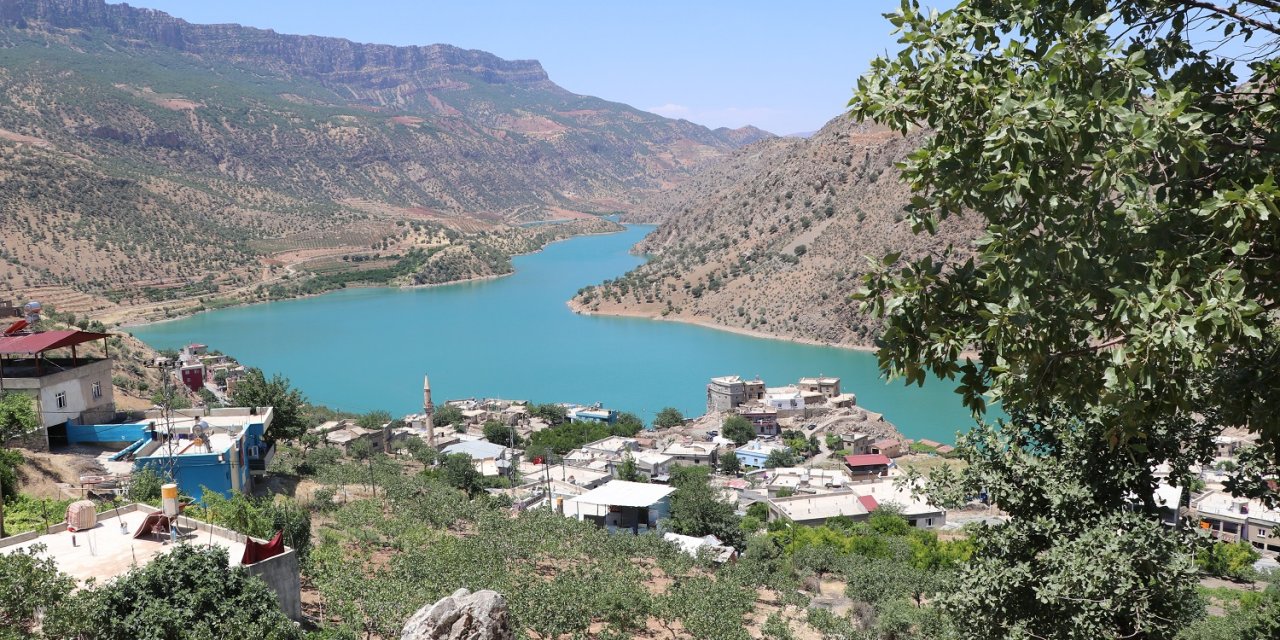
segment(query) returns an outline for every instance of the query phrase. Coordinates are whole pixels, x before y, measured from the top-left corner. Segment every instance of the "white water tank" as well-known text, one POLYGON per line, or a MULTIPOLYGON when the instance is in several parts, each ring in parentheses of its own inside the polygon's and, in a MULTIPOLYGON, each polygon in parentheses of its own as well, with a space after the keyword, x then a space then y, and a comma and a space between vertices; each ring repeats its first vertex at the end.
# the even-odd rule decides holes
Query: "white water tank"
POLYGON ((178 493, 178 486, 174 483, 163 484, 161 488, 162 508, 163 512, 166 516, 175 517, 179 514, 178 493))

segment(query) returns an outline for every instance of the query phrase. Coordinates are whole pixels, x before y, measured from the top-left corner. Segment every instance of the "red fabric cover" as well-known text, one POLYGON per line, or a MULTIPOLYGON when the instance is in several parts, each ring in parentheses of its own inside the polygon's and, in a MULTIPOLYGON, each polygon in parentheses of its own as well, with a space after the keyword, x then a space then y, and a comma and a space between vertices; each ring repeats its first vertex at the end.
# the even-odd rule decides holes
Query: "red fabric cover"
POLYGON ((169 517, 160 512, 149 513, 133 536, 136 539, 141 539, 150 535, 164 535, 169 533, 171 524, 169 517))
POLYGON ((259 543, 250 538, 246 540, 244 553, 241 559, 241 565, 250 565, 271 558, 284 552, 284 546, 282 538, 282 531, 278 531, 267 543, 259 543))

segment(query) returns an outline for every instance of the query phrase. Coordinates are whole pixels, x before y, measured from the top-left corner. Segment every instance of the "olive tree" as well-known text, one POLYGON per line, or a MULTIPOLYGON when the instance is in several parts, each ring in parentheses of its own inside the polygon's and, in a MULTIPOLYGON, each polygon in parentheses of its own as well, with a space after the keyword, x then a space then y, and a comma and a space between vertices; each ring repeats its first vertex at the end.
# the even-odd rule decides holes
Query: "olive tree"
POLYGON ((899 167, 913 194, 906 213, 916 233, 932 233, 948 217, 974 216, 985 230, 974 244, 905 260, 887 255, 866 275, 865 301, 886 320, 879 355, 882 371, 922 385, 931 374, 954 382, 964 402, 978 415, 995 399, 1010 416, 1003 425, 979 424, 956 447, 969 466, 961 473, 942 471, 928 486, 936 501, 955 504, 985 488, 1013 518, 1008 525, 979 530, 974 558, 958 578, 962 587, 942 599, 965 637, 1170 637, 1200 614, 1189 543, 1156 523, 1154 467, 1168 463, 1176 480, 1187 480, 1191 465, 1212 459, 1211 438, 1227 426, 1244 426, 1260 434, 1261 444, 1234 484, 1241 493, 1275 498, 1259 480, 1274 469, 1280 433, 1280 338, 1274 313, 1280 302, 1280 217, 1274 173, 1280 151, 1277 129, 1278 4, 1269 0, 1211 1, 1083 0, 968 0, 945 12, 925 12, 910 0, 891 19, 904 50, 873 62, 850 103, 852 115, 919 138, 920 146, 899 167))
POLYGON ((233 405, 245 407, 273 407, 273 419, 265 437, 272 440, 287 440, 300 437, 306 432, 307 426, 302 416, 302 410, 307 400, 300 391, 291 387, 289 379, 277 374, 268 379, 260 368, 250 368, 242 378, 238 380, 230 399, 233 405))

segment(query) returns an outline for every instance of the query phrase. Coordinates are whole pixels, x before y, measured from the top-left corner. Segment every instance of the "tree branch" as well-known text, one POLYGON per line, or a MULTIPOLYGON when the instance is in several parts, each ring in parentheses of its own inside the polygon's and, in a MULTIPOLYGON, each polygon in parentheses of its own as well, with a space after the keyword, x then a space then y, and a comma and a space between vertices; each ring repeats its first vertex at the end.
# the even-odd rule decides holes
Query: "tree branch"
MULTIPOLYGON (((1253 17, 1244 15, 1232 8, 1222 7, 1200 0, 1180 0, 1182 4, 1192 7, 1203 9, 1224 17, 1230 18, 1240 23, 1275 34, 1280 36, 1280 27, 1264 22, 1253 17)), ((1254 0, 1254 4, 1258 4, 1258 0, 1254 0)))
POLYGON ((1220 145, 1235 149, 1244 150, 1258 151, 1275 154, 1280 154, 1280 148, 1260 143, 1250 142, 1239 143, 1228 139, 1223 138, 1215 141, 1220 145))
POLYGON ((1098 351, 1120 344, 1128 340, 1128 336, 1122 336, 1103 343, 1069 351, 1063 352, 1053 353, 1049 355, 1050 358, 1069 357, 1077 355, 1081 355, 1098 351))

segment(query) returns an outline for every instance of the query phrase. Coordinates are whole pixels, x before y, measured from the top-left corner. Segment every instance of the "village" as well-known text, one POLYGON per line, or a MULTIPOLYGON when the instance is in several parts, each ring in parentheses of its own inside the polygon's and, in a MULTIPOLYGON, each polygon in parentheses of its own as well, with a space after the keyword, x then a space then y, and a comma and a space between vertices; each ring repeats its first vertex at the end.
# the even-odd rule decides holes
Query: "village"
MULTIPOLYGON (((462 456, 484 483, 484 493, 506 500, 511 515, 540 509, 594 525, 614 535, 655 533, 692 556, 708 555, 721 563, 734 561, 743 551, 712 535, 688 536, 669 530, 673 473, 680 466, 706 467, 716 495, 739 515, 758 514, 767 522, 818 528, 833 522, 864 522, 880 509, 889 507, 915 529, 959 532, 966 523, 999 524, 1004 516, 984 495, 972 496, 967 506, 951 511, 929 503, 908 470, 913 464, 952 464, 953 447, 936 441, 906 439, 881 415, 861 407, 839 378, 819 375, 772 388, 762 380, 729 375, 710 378, 705 386, 706 414, 692 419, 667 414, 648 427, 609 407, 475 398, 436 400, 424 374, 420 412, 376 424, 343 416, 308 427, 304 438, 357 460, 375 453, 407 460, 425 446, 445 459, 462 456), (542 434, 565 425, 598 425, 609 435, 560 451, 538 443, 542 434)), ((116 411, 111 386, 112 359, 105 343, 108 334, 71 329, 27 332, 13 327, 0 338, 0 382, 5 392, 20 392, 33 398, 41 426, 10 441, 9 446, 79 457, 90 472, 59 486, 62 496, 76 501, 42 527, 0 539, 0 554, 41 549, 63 572, 81 581, 114 578, 171 550, 179 540, 226 548, 233 561, 268 583, 286 616, 303 619, 300 561, 280 538, 260 539, 183 513, 211 496, 271 495, 280 443, 271 437, 275 407, 225 407, 247 370, 233 359, 196 343, 156 362, 174 396, 190 398, 191 407, 157 406, 140 414, 116 411), (166 481, 159 506, 121 503, 141 472, 157 474, 166 481), (103 342, 103 357, 84 357, 85 345, 103 342)), ((1224 473, 1257 436, 1233 431, 1218 437, 1216 464, 1199 470, 1194 491, 1162 481, 1154 496, 1172 527, 1181 519, 1197 523, 1203 534, 1227 542, 1247 541, 1261 553, 1255 568, 1269 570, 1280 547, 1280 513, 1258 502, 1232 498, 1224 489, 1224 473)), ((362 489, 356 487, 335 501, 359 499, 362 489)))

